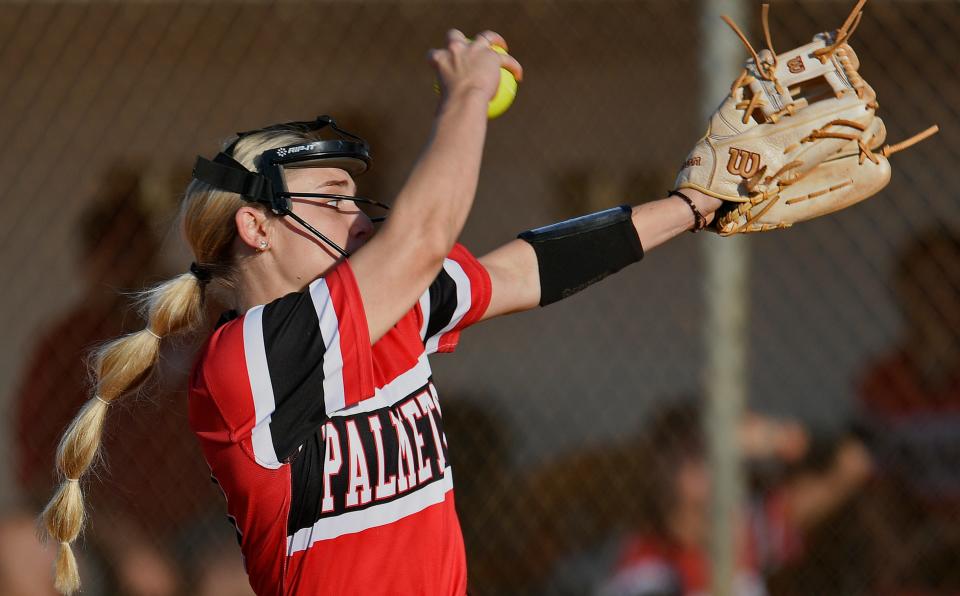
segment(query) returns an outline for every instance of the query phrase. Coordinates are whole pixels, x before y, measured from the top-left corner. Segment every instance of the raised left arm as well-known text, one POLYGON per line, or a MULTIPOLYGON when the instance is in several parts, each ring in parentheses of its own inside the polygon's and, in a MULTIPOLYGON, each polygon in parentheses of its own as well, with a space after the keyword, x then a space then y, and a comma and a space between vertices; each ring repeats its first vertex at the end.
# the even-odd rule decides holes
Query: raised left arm
MULTIPOLYGON (((491 302, 481 320, 534 308, 541 302, 540 272, 537 255, 531 245, 524 240, 516 239, 492 251, 479 259, 490 275, 493 288, 491 302)), ((642 204, 632 208, 631 221, 645 253, 694 226, 695 218, 692 209, 680 197, 671 197, 642 204)), ((710 222, 721 201, 692 189, 684 189, 684 193, 692 199, 698 210, 710 222)))

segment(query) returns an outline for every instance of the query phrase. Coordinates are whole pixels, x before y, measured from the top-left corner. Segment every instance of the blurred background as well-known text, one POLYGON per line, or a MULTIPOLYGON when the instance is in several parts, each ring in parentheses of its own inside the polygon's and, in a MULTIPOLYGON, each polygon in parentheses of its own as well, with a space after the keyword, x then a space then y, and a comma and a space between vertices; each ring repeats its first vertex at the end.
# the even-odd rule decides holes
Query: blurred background
MULTIPOLYGON (((590 290, 551 307, 482 325, 466 333, 457 354, 433 359, 457 480, 457 501, 468 552, 471 594, 670 595, 709 593, 711 497, 718 475, 707 452, 708 350, 746 350, 742 414, 723 431, 740 462, 740 495, 730 534, 732 573, 723 594, 960 594, 960 193, 960 1, 872 1, 853 39, 864 76, 876 89, 891 143, 938 122, 941 134, 893 158, 894 180, 878 197, 834 216, 745 240, 747 317, 738 346, 709 343, 706 247, 723 240, 687 234, 590 290)), ((51 553, 36 542, 33 518, 54 487, 53 452, 63 428, 88 396, 83 355, 95 343, 142 326, 128 292, 186 270, 190 262, 175 227, 176 206, 196 154, 211 156, 233 132, 327 113, 371 142, 375 167, 358 182, 361 194, 390 201, 427 140, 437 100, 425 54, 451 28, 501 31, 526 70, 514 107, 490 126, 478 198, 462 241, 480 255, 525 229, 610 206, 660 198, 705 125, 702 107, 723 97, 705 97, 702 15, 712 2, 571 0, 229 2, 157 2, 5 2, 0 5, 0 198, 0 326, 4 331, 0 373, 0 595, 49 594, 51 553)), ((109 411, 103 463, 89 485, 91 524, 80 544, 85 594, 248 595, 235 536, 187 424, 184 385, 192 355, 189 342, 166 346, 158 380, 109 411)), ((854 1, 775 1, 770 15, 774 44, 782 52, 842 23, 854 1)), ((743 1, 740 24, 760 48, 759 3, 743 1)), ((740 70, 738 63, 717 67, 717 78, 731 82, 740 70)))

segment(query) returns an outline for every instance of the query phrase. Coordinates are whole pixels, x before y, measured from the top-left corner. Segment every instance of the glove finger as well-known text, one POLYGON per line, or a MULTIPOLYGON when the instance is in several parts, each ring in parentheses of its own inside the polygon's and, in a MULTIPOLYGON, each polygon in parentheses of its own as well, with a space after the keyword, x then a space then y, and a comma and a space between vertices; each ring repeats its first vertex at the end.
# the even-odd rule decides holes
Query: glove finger
POLYGON ((889 183, 891 172, 889 162, 881 155, 876 155, 876 163, 866 158, 861 164, 859 154, 852 154, 825 162, 802 179, 786 188, 776 197, 758 204, 744 203, 730 209, 717 218, 716 227, 720 235, 764 231, 788 226, 792 223, 808 220, 840 210, 873 196, 889 183))

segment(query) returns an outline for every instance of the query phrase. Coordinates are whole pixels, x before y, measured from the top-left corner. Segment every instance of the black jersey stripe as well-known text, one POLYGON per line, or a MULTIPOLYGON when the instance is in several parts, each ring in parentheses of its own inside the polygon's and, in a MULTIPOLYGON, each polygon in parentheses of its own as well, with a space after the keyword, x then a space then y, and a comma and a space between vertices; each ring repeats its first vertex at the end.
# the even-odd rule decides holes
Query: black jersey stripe
POLYGON ((278 459, 283 462, 309 437, 314 434, 326 418, 323 389, 325 343, 320 330, 317 312, 309 293, 301 292, 288 295, 266 306, 263 312, 263 333, 267 363, 276 406, 270 422, 271 437, 278 459))
POLYGON ((451 321, 457 308, 457 289, 455 281, 445 269, 443 268, 429 288, 430 298, 430 307, 429 320, 425 339, 429 339, 445 328, 451 321))
POLYGON ((303 444, 299 450, 291 459, 291 501, 288 516, 288 536, 303 527, 310 527, 320 515, 323 490, 323 471, 325 452, 325 442, 321 430, 316 430, 303 444))

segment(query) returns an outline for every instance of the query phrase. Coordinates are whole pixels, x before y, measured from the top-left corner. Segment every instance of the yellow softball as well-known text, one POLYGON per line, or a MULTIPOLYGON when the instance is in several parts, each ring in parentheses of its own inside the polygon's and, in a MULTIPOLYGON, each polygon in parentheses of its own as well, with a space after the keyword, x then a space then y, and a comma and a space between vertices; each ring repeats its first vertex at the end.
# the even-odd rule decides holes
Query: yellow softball
MULTIPOLYGON (((496 93, 488 105, 488 118, 493 119, 503 114, 512 104, 516 96, 518 88, 518 84, 512 73, 505 68, 500 68, 500 82, 496 93)), ((502 54, 508 53, 501 47, 495 45, 490 47, 495 51, 502 54)))
MULTIPOLYGON (((488 119, 493 119, 503 114, 512 104, 516 96, 518 84, 512 73, 505 68, 500 67, 500 82, 496 93, 488 105, 488 119)), ((492 45, 491 48, 498 53, 503 54, 507 54, 506 50, 499 46, 492 45)), ((434 91, 438 94, 441 92, 439 82, 434 81, 434 91)))

